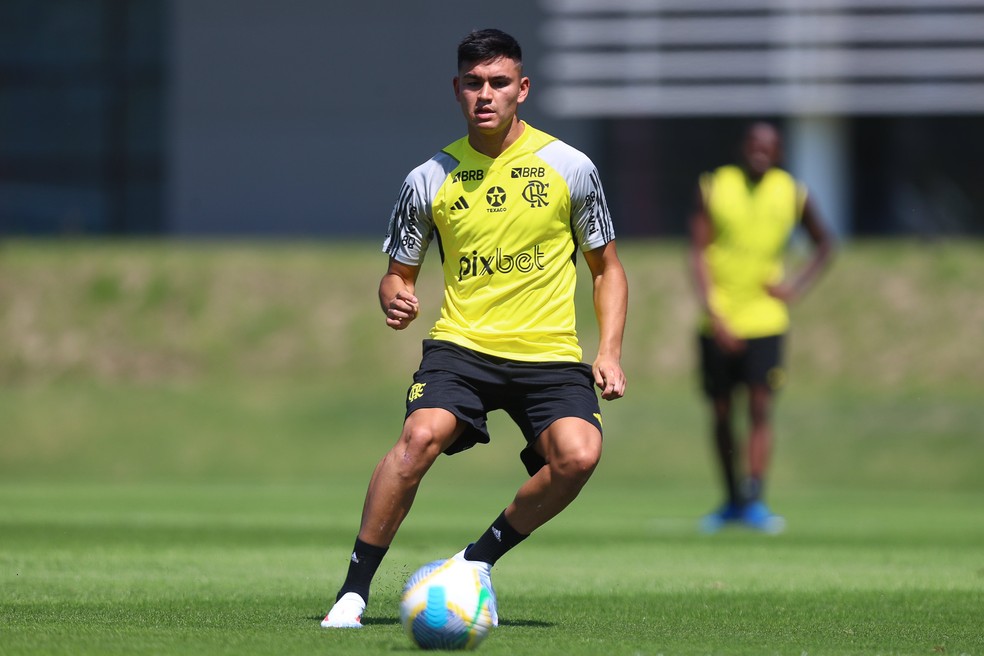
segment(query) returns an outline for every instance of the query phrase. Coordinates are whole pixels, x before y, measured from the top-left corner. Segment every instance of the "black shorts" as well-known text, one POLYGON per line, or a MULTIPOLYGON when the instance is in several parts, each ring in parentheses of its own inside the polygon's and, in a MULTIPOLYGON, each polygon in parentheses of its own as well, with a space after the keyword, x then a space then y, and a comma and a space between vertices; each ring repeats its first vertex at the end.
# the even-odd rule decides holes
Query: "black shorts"
POLYGON ((520 456, 531 477, 546 463, 533 447, 539 435, 558 419, 569 417, 582 418, 602 431, 599 406, 591 367, 585 363, 557 362, 534 363, 505 359, 480 353, 446 341, 429 339, 423 341, 423 356, 407 395, 406 416, 420 408, 441 408, 449 411, 467 425, 464 431, 444 453, 450 455, 490 441, 487 425, 487 412, 499 409, 505 410, 522 431, 527 443, 520 456))
POLYGON ((782 364, 782 354, 785 338, 783 334, 745 340, 746 348, 739 354, 728 354, 723 352, 712 337, 700 334, 699 341, 703 391, 711 398, 727 395, 738 385, 765 385, 774 392, 783 386, 785 374, 782 364))

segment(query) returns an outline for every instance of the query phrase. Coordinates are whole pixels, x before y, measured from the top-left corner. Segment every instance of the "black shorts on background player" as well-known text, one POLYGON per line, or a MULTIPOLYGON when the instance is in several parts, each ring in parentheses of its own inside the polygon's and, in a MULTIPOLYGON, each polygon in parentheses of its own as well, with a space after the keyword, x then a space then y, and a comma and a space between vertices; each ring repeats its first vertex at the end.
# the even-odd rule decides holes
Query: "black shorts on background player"
POLYGON ((785 338, 783 334, 745 340, 745 348, 738 354, 725 353, 711 336, 700 334, 699 339, 702 379, 703 388, 708 397, 713 398, 729 394, 738 385, 765 385, 776 392, 783 382, 782 354, 785 338))

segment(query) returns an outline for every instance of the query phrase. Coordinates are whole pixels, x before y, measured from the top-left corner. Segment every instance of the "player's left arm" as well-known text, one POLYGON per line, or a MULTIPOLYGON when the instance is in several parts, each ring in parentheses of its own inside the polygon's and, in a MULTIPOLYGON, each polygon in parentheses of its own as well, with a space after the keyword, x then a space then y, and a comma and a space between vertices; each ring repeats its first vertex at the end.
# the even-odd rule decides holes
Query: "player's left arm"
POLYGON ((626 384, 625 376, 620 363, 623 336, 627 310, 628 285, 626 276, 616 250, 615 241, 613 240, 595 249, 584 251, 583 255, 592 275, 594 305, 599 327, 599 341, 598 354, 592 365, 595 383, 601 391, 602 398, 609 400, 620 398, 624 395, 626 384))
POLYGON ((801 220, 801 224, 813 244, 812 254, 808 262, 793 276, 789 280, 778 285, 770 286, 767 291, 773 296, 787 303, 791 303, 801 297, 816 281, 832 259, 834 251, 834 238, 822 219, 809 194, 805 200, 801 220))

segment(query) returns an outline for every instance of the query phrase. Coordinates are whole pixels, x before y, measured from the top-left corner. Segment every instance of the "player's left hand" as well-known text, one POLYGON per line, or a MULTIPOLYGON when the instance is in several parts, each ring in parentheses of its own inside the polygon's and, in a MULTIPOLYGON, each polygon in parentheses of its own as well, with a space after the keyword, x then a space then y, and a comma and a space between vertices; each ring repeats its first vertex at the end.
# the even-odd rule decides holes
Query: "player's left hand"
POLYGON ((618 361, 614 358, 599 356, 592 365, 592 369, 596 386, 601 390, 601 397, 606 400, 612 400, 620 398, 625 395, 626 379, 623 371, 618 361))
POLYGON ((793 285, 786 283, 782 283, 778 284, 769 284, 765 285, 766 292, 773 297, 788 304, 792 302, 796 299, 797 295, 795 287, 793 285))

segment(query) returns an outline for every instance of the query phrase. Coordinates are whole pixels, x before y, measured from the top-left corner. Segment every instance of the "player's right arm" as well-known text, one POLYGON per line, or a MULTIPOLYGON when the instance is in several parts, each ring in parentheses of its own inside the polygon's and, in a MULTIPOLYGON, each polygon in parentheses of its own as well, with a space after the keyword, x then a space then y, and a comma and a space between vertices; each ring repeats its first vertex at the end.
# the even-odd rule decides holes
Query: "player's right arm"
POLYGON ((435 232, 431 211, 431 199, 443 183, 453 162, 445 154, 440 154, 410 172, 401 189, 400 194, 391 216, 383 249, 389 256, 388 269, 380 281, 378 293, 381 307, 386 317, 386 324, 395 330, 405 329, 418 315, 419 303, 415 293, 415 283, 428 246, 435 232))
POLYGON ((744 342, 731 332, 723 319, 715 312, 710 301, 711 278, 706 260, 706 251, 714 239, 714 228, 704 200, 704 190, 698 187, 695 209, 690 221, 690 266, 695 285, 699 303, 709 319, 713 337, 722 350, 731 353, 739 352, 744 346, 744 342))
POLYGON ((388 269, 380 281, 379 290, 379 301, 386 318, 386 324, 395 330, 405 329, 417 316, 419 312, 419 302, 415 294, 415 285, 420 268, 419 266, 404 264, 390 257, 388 269))

